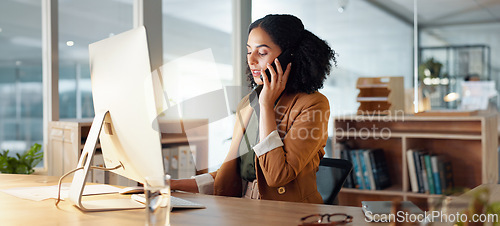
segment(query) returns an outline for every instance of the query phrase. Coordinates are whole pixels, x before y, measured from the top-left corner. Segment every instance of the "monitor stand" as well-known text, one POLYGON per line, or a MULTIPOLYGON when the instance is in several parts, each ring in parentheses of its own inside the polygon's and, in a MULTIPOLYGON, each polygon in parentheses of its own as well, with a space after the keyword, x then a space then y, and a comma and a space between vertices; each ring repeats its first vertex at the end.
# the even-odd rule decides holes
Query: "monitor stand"
POLYGON ((99 135, 104 124, 105 126, 105 132, 110 132, 111 120, 109 111, 96 113, 92 124, 80 158, 77 167, 83 167, 83 170, 80 170, 75 173, 69 192, 69 200, 76 206, 83 211, 108 211, 115 210, 136 209, 145 208, 144 204, 134 201, 130 198, 122 199, 92 200, 90 201, 82 200, 83 191, 86 183, 86 179, 89 174, 92 160, 93 159, 99 135))

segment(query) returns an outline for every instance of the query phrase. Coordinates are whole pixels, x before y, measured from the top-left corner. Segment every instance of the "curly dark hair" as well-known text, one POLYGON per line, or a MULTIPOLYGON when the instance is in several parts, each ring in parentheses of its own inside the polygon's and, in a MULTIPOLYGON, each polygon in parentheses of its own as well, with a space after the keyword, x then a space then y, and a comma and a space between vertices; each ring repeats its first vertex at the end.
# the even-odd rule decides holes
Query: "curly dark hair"
MULTIPOLYGON (((282 50, 291 49, 293 53, 292 66, 285 90, 286 92, 293 93, 303 92, 308 93, 312 93, 322 88, 327 75, 329 74, 332 65, 331 62, 333 60, 335 67, 337 63, 335 56, 335 51, 330 48, 327 42, 321 39, 309 31, 305 29, 300 19, 292 15, 282 14, 270 14, 253 22, 249 27, 248 34, 255 28, 259 27, 269 34, 273 42, 277 44, 282 50)), ((250 87, 254 88, 258 85, 254 81, 250 70, 247 63, 247 78, 250 82, 250 87)))

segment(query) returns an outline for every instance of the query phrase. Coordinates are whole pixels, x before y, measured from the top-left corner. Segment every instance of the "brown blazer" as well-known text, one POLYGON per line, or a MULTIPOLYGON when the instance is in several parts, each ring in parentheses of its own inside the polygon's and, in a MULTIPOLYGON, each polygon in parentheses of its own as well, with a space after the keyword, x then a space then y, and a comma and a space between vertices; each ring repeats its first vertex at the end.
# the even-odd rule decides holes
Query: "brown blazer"
MULTIPOLYGON (((320 160, 325 153, 323 148, 326 144, 328 135, 329 103, 326 97, 318 92, 310 94, 303 93, 291 94, 284 93, 275 107, 277 130, 285 146, 278 147, 255 159, 256 175, 261 199, 287 201, 315 203, 324 203, 317 189, 316 182, 316 174, 320 160)), ((242 197, 242 180, 240 176, 239 165, 237 158, 239 145, 253 110, 249 103, 249 94, 240 101, 237 110, 236 121, 229 153, 219 170, 210 174, 214 177, 214 195, 242 197)))

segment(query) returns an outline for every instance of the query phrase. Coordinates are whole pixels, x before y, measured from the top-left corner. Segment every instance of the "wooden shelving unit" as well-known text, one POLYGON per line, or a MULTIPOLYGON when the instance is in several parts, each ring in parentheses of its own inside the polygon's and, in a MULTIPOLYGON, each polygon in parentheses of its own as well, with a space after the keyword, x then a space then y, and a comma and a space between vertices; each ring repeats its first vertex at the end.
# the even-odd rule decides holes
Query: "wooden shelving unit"
MULTIPOLYGON (((72 119, 70 120, 65 120, 49 122, 49 143, 48 147, 50 151, 48 153, 49 162, 52 166, 49 175, 53 175, 60 176, 76 167, 92 124, 92 119, 72 119)), ((197 161, 203 161, 198 165, 208 166, 208 123, 208 119, 182 120, 182 128, 194 128, 189 130, 189 139, 184 130, 180 133, 162 133, 161 143, 163 147, 193 144, 197 146, 196 157, 197 161)), ((162 132, 166 128, 173 125, 178 125, 179 121, 159 121, 162 132)), ((204 167, 204 169, 197 171, 197 174, 206 173, 208 167, 204 167)), ((97 144, 97 150, 101 146, 97 144)))
POLYGON ((335 143, 342 142, 349 144, 351 148, 379 148, 384 149, 392 182, 392 186, 386 189, 373 191, 348 188, 342 188, 339 197, 340 205, 361 206, 361 201, 374 200, 410 200, 426 211, 429 207, 428 203, 434 200, 442 198, 442 195, 425 194, 411 192, 409 181, 406 153, 407 149, 419 149, 442 156, 446 159, 451 161, 452 166, 454 185, 460 187, 473 188, 479 185, 498 182, 498 141, 497 116, 492 114, 466 117, 431 117, 402 115, 396 116, 339 116, 334 119, 334 127, 335 135, 332 144, 335 148, 335 143))
POLYGON ((358 115, 389 114, 393 114, 397 111, 404 111, 404 81, 403 77, 360 77, 357 81, 356 88, 360 90, 356 101, 360 103, 358 110, 358 115))

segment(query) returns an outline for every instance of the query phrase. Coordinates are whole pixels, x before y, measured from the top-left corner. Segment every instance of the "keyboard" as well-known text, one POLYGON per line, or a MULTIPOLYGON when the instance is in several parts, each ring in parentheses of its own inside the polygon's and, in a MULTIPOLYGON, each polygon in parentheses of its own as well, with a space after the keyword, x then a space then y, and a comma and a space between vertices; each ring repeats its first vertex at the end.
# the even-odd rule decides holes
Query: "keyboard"
MULTIPOLYGON (((179 209, 193 209, 206 208, 204 205, 187 200, 173 196, 171 196, 171 204, 174 209, 176 208, 179 209)), ((133 194, 132 196, 131 194, 131 199, 138 202, 145 204, 146 202, 145 195, 143 194, 133 194)))

